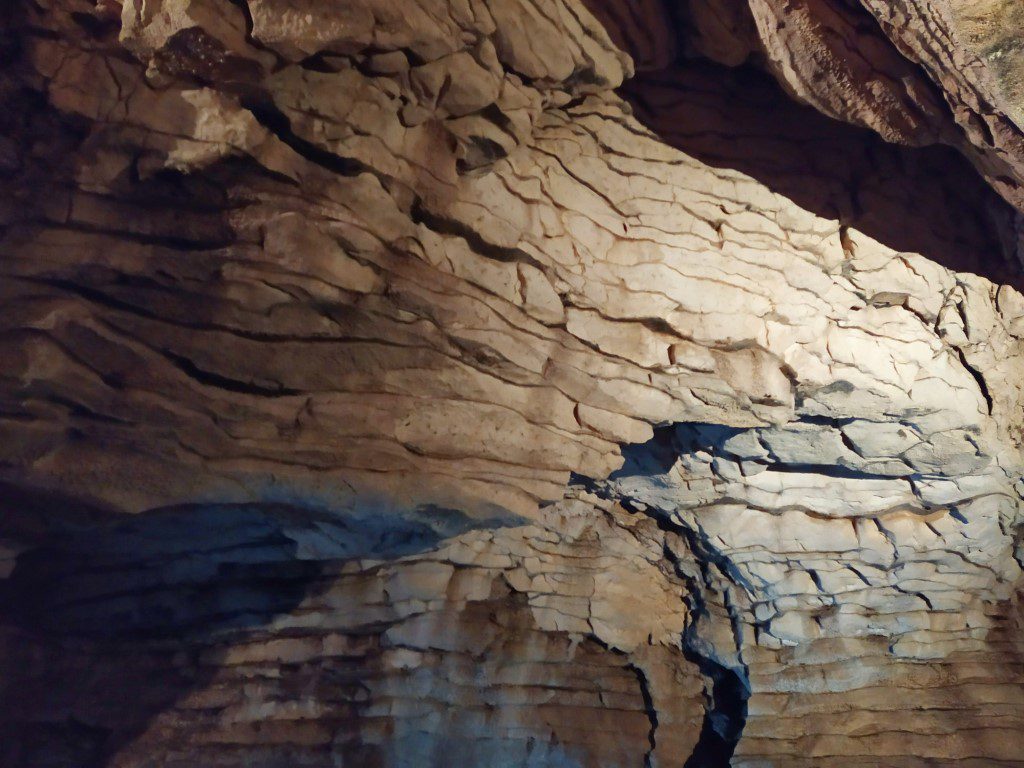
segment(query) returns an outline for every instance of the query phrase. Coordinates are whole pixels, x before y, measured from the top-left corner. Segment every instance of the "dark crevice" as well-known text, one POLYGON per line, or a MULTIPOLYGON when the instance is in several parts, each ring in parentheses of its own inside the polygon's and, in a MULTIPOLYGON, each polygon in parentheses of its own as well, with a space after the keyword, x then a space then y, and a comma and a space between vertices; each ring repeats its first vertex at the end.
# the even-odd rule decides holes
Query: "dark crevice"
POLYGON ((469 138, 471 149, 467 156, 473 159, 460 158, 456 160, 456 169, 459 174, 467 174, 482 168, 487 169, 496 162, 505 158, 508 154, 507 149, 497 142, 487 137, 474 135, 469 138))
POLYGON ((228 0, 240 10, 245 18, 246 26, 245 38, 247 43, 258 50, 271 54, 276 59, 275 68, 280 69, 286 66, 288 62, 275 50, 254 37, 254 21, 247 0, 228 0))
POLYGON ((644 670, 635 664, 630 664, 630 668, 636 675, 645 709, 650 725, 648 736, 649 750, 644 754, 643 764, 644 768, 651 768, 653 764, 653 755, 656 748, 656 739, 659 722, 658 715, 650 688, 648 679, 644 670))
MULTIPOLYGON (((39 399, 66 408, 69 417, 106 424, 130 426, 135 422, 107 414, 98 412, 72 399, 56 393, 48 392, 41 395, 39 399)), ((31 397, 33 393, 31 387, 25 391, 26 396, 31 397)))
MULTIPOLYGON (((720 662, 714 650, 698 633, 699 622, 711 620, 705 596, 709 581, 709 560, 700 556, 708 550, 694 539, 695 532, 668 520, 663 514, 654 514, 659 528, 682 536, 700 569, 698 577, 666 542, 663 553, 687 586, 688 592, 686 600, 690 618, 682 639, 684 657, 696 665, 705 680, 705 712, 698 740, 684 764, 684 768, 727 768, 743 733, 748 712, 747 701, 751 695, 748 674, 745 665, 738 669, 720 662)), ((721 562, 723 557, 712 558, 721 562)))
POLYGON ((634 674, 638 684, 644 712, 650 725, 647 736, 648 750, 644 753, 642 762, 643 768, 652 768, 654 764, 654 754, 657 747, 657 732, 659 725, 659 718, 649 680, 646 672, 641 665, 629 660, 631 656, 624 651, 610 644, 595 634, 588 634, 587 639, 606 651, 622 659, 626 669, 634 674))
POLYGON ((341 156, 324 149, 295 133, 288 117, 269 97, 250 95, 241 100, 242 106, 249 110, 257 121, 298 154, 313 163, 333 173, 347 177, 354 177, 364 173, 376 174, 375 170, 357 159, 341 156))
POLYGON ((665 532, 681 537, 693 561, 682 558, 666 543, 662 552, 687 587, 688 623, 682 638, 684 656, 698 667, 705 680, 705 714, 698 742, 684 764, 685 768, 724 768, 728 766, 745 728, 750 689, 747 669, 740 656, 740 619, 727 594, 715 606, 724 609, 729 616, 713 615, 708 595, 720 594, 714 585, 719 578, 748 591, 751 586, 732 562, 718 551, 702 531, 681 522, 666 510, 650 507, 619 494, 613 485, 616 479, 664 474, 673 466, 681 453, 701 450, 745 430, 712 424, 680 424, 656 428, 651 440, 643 444, 623 446, 624 467, 610 476, 611 485, 573 474, 570 483, 606 499, 617 501, 629 510, 646 514, 665 532), (703 636, 702 631, 710 621, 730 621, 735 647, 721 650, 703 636))
POLYGON ((459 221, 444 217, 427 209, 421 200, 417 198, 414 202, 410 214, 414 223, 425 225, 435 233, 463 238, 474 253, 502 262, 527 264, 543 270, 543 265, 521 249, 496 245, 485 240, 478 231, 459 221))
MULTIPOLYGON (((254 331, 217 322, 210 322, 197 315, 187 318, 162 315, 143 305, 144 294, 137 302, 124 300, 92 285, 81 284, 67 279, 15 277, 26 282, 53 287, 80 297, 102 308, 194 331, 226 333, 241 339, 270 343, 337 344, 362 341, 366 338, 351 333, 347 335, 311 335, 254 331)), ((332 320, 338 321, 361 316, 357 309, 346 306, 332 306, 328 308, 332 320)), ((171 292, 169 288, 139 275, 131 275, 132 285, 145 286, 154 291, 162 290, 171 292)), ((108 314, 98 319, 107 327, 121 333, 126 332, 123 327, 112 321, 108 314)), ((377 344, 392 344, 385 340, 368 336, 377 344)), ((178 297, 184 296, 185 290, 172 291, 178 297)), ((394 346, 404 346, 395 342, 394 346)))
POLYGON ((320 51, 306 57, 299 62, 299 66, 304 69, 324 74, 335 74, 352 64, 347 59, 332 54, 328 52, 320 51), (343 63, 339 63, 335 60, 341 58, 343 63))
POLYGON ((140 245, 155 246, 183 252, 207 251, 218 250, 236 243, 236 238, 225 233, 222 237, 210 238, 193 238, 161 234, 151 234, 112 229, 75 221, 60 222, 44 221, 54 229, 61 229, 91 235, 108 235, 121 241, 140 245))
POLYGON ((799 419, 800 423, 811 424, 832 427, 838 429, 851 423, 860 420, 853 417, 845 417, 839 418, 830 416, 814 414, 802 414, 799 419))
POLYGON ((156 350, 184 373, 192 379, 204 385, 242 394, 271 398, 297 395, 302 394, 302 390, 288 388, 278 383, 266 386, 250 381, 245 381, 232 378, 200 368, 189 358, 176 354, 165 349, 156 350))
POLYGON ((705 679, 706 697, 705 714, 697 744, 683 768, 727 768, 743 733, 747 718, 750 690, 747 666, 723 663, 715 649, 698 632, 701 621, 708 622, 711 618, 705 595, 711 588, 711 566, 715 567, 730 580, 736 569, 729 561, 711 548, 696 531, 680 525, 678 529, 687 541, 700 566, 703 585, 691 584, 690 594, 692 618, 684 633, 683 644, 685 657, 696 665, 705 679))
POLYGON ((709 702, 698 741, 693 751, 684 764, 684 768, 728 768, 745 726, 748 712, 749 684, 743 674, 693 653, 688 653, 687 658, 698 665, 702 674, 711 682, 709 702))
POLYGON ((815 474, 825 477, 839 479, 866 480, 923 479, 923 475, 915 473, 908 469, 907 473, 899 475, 870 472, 835 464, 785 463, 778 462, 765 464, 765 471, 783 473, 815 474))
POLYGON ((79 25, 85 32, 95 39, 102 39, 111 35, 116 35, 120 28, 119 18, 102 17, 95 14, 76 11, 72 11, 69 15, 75 23, 79 25))
POLYGON ((987 405, 987 411, 990 416, 993 412, 993 400, 983 376, 976 368, 969 363, 963 350, 958 347, 953 347, 958 355, 959 360, 962 365, 977 383, 979 390, 987 405))

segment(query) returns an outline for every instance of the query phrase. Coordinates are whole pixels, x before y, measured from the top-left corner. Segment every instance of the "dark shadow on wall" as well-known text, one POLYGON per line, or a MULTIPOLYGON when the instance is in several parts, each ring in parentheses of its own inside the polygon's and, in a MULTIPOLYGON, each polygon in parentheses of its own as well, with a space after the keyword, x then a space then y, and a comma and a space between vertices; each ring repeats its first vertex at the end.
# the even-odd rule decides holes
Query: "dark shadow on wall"
POLYGON ((622 87, 621 94, 631 103, 638 119, 667 143, 713 167, 734 169, 750 176, 805 209, 859 230, 897 251, 916 252, 952 270, 976 273, 993 281, 1024 288, 1024 270, 1017 255, 1013 208, 994 192, 960 153, 945 146, 911 148, 887 143, 871 131, 833 120, 790 99, 771 77, 750 65, 730 68, 695 59, 658 72, 642 72, 622 87))
POLYGON ((749 684, 744 675, 728 667, 691 652, 686 657, 697 664, 709 682, 709 699, 698 742, 682 768, 728 768, 743 733, 748 714, 749 684))
POLYGON ((7 579, 0 579, 0 764, 6 768, 104 768, 162 713, 188 694, 208 688, 219 667, 208 658, 211 649, 236 643, 295 610, 318 584, 323 568, 366 556, 385 561, 435 548, 440 540, 482 525, 504 525, 511 521, 474 521, 454 511, 430 509, 400 513, 371 508, 345 517, 281 504, 191 505, 150 511, 137 516, 118 515, 61 497, 8 485, 0 485, 0 542, 23 546, 7 579))
MULTIPOLYGON (((430 553, 452 537, 485 528, 487 534, 463 541, 466 553, 510 526, 505 547, 531 547, 522 519, 511 515, 476 521, 454 510, 431 507, 407 511, 365 506, 340 515, 284 504, 187 505, 126 516, 20 486, 0 485, 0 565, 5 547, 19 549, 13 571, 0 573, 0 765, 4 768, 94 768, 230 766, 269 768, 298 765, 423 768, 446 765, 567 767, 634 765, 653 744, 652 700, 633 658, 571 632, 540 627, 529 599, 507 576, 499 548, 467 564, 439 560, 430 553)), ((690 669, 681 651, 667 649, 644 659, 676 680, 690 669)), ((600 557, 590 540, 580 543, 575 557, 600 557)), ((693 729, 673 703, 669 719, 693 729)))

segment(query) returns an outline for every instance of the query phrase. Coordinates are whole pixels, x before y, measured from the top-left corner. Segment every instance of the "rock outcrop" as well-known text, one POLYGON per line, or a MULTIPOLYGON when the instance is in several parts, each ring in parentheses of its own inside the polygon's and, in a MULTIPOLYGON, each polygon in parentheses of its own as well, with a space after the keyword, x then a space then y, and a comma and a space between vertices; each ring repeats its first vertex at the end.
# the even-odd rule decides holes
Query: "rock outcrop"
POLYGON ((414 0, 17 0, 2 23, 0 84, 8 106, 0 119, 0 764, 4 766, 819 766, 1024 766, 1024 615, 1020 609, 1024 418, 1024 263, 1021 259, 1024 159, 1019 15, 1012 3, 735 0, 414 0))

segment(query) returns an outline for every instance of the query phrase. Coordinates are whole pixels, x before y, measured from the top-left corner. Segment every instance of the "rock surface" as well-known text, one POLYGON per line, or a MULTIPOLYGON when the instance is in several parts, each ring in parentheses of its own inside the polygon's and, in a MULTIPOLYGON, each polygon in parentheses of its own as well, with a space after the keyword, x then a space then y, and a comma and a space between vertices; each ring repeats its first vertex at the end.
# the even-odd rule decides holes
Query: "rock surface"
POLYGON ((7 766, 815 766, 1024 765, 1024 614, 1020 611, 1024 348, 1021 33, 1013 3, 693 0, 677 5, 648 0, 355 0, 46 0, 13 3, 0 35, 0 87, 10 107, 0 118, 0 764, 7 766))

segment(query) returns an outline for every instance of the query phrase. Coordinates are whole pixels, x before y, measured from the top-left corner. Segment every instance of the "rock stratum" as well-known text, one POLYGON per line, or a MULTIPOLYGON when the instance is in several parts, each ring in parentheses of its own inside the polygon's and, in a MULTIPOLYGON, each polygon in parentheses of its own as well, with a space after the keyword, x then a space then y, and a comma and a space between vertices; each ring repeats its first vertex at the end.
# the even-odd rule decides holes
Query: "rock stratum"
POLYGON ((13 0, 0 23, 0 534, 0 764, 10 768, 254 766, 745 766, 1024 766, 1024 611, 1020 608, 1024 418, 1024 16, 1013 0, 453 0, 13 0))

